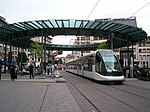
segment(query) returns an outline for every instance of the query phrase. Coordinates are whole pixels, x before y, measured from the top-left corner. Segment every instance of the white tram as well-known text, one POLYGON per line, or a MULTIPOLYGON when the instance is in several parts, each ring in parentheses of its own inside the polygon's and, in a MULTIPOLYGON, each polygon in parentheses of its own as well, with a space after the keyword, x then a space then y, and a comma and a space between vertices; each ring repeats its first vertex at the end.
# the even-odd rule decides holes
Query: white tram
POLYGON ((117 82, 118 83, 122 84, 122 83, 124 80, 124 78, 121 66, 118 59, 116 55, 113 51, 113 50, 108 49, 104 49, 102 50, 98 50, 93 53, 90 54, 79 58, 72 61, 67 62, 66 65, 66 71, 69 72, 85 77, 99 81, 117 82))

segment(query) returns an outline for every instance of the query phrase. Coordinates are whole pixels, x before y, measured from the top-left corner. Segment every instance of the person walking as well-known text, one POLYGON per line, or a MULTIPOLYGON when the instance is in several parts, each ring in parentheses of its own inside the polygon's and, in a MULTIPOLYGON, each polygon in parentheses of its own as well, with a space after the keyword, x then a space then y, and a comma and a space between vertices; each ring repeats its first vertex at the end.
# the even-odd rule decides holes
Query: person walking
POLYGON ((17 79, 17 73, 19 69, 18 65, 15 65, 15 79, 17 79))
POLYGON ((48 63, 46 67, 47 71, 47 75, 49 75, 50 71, 50 65, 48 63))
POLYGON ((15 77, 15 73, 16 73, 15 69, 15 65, 13 64, 10 68, 10 76, 12 81, 14 81, 15 77))
POLYGON ((0 79, 1 81, 2 69, 2 61, 0 59, 0 79))
POLYGON ((32 63, 29 65, 29 68, 30 78, 31 80, 31 77, 34 79, 33 71, 34 67, 32 63))

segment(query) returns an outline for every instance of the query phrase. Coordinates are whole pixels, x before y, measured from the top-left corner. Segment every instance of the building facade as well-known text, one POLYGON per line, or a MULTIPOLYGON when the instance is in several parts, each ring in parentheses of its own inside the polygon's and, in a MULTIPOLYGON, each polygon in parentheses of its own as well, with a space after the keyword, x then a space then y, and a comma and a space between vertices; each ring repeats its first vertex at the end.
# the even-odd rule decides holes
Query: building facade
POLYGON ((146 40, 143 42, 142 42, 138 45, 137 52, 137 59, 141 61, 142 62, 142 66, 147 67, 148 67, 148 63, 150 60, 150 36, 148 36, 146 40))
MULTIPOLYGON (((127 50, 127 47, 116 49, 115 50, 118 57, 121 58, 122 56, 121 52, 122 50, 126 50, 127 51, 126 53, 123 54, 123 57, 126 58, 130 58, 131 52, 128 54, 127 52, 128 52, 131 51, 133 48, 134 54, 133 53, 134 59, 134 60, 137 64, 139 62, 139 58, 141 60, 146 60, 142 63, 148 63, 148 60, 150 60, 150 37, 148 37, 144 42, 143 44, 143 42, 139 43, 138 42, 136 46, 135 44, 132 49, 132 47, 133 46, 129 46, 129 51, 128 51, 127 50)), ((103 37, 99 37, 85 36, 77 36, 77 39, 75 40, 74 45, 80 45, 91 44, 105 42, 108 40, 104 40, 104 38, 103 37)), ((134 17, 130 17, 132 18, 123 19, 125 18, 116 19, 112 19, 108 18, 104 19, 95 19, 98 21, 112 21, 112 22, 124 24, 129 25, 134 27, 138 27, 137 26, 136 18, 134 17)), ((75 51, 77 52, 73 52, 71 57, 73 57, 77 58, 81 56, 81 54, 85 55, 91 52, 94 52, 92 51, 83 51, 83 53, 82 53, 78 51, 79 52, 75 51)))

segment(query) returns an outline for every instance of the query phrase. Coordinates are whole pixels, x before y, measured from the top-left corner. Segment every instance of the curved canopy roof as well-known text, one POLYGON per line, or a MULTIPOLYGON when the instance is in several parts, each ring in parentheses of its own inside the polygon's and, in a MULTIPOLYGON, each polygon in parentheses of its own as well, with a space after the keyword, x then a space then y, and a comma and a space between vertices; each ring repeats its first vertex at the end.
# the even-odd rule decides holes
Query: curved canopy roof
POLYGON ((78 36, 82 35, 87 36, 94 36, 99 37, 106 38, 110 37, 111 33, 113 32, 115 36, 114 41, 114 48, 118 47, 122 47, 127 45, 127 41, 133 41, 133 43, 136 43, 140 41, 145 39, 147 36, 146 32, 141 29, 136 27, 130 26, 123 24, 115 23, 110 21, 106 21, 86 20, 78 20, 70 19, 62 20, 64 19, 59 20, 53 19, 49 19, 51 20, 38 20, 32 21, 20 22, 12 24, 7 25, 3 27, 0 27, 0 42, 8 40, 8 38, 16 39, 20 39, 26 37, 30 39, 31 37, 40 36, 45 36, 52 35, 50 36, 65 35, 74 35, 78 36))
POLYGON ((96 50, 99 44, 95 44, 83 45, 77 45, 79 46, 75 45, 60 45, 50 44, 52 45, 47 45, 46 48, 48 50, 58 50, 63 51, 61 50, 66 51, 84 51, 87 50, 85 51, 90 50, 96 50))

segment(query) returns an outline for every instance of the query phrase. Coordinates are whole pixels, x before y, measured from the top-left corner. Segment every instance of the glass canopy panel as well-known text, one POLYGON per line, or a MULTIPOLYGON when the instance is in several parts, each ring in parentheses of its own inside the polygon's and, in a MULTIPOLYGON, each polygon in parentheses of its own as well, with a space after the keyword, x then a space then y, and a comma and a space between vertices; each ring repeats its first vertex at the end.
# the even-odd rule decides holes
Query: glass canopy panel
POLYGON ((26 29, 17 24, 13 24, 14 27, 17 27, 23 30, 27 30, 26 29))
POLYGON ((101 29, 107 28, 108 27, 112 25, 114 23, 110 22, 107 22, 101 29))
MULTIPOLYGON (((114 31, 117 32, 117 30, 123 27, 125 27, 119 24, 115 24, 114 22, 114 26, 111 28, 109 28, 110 31, 114 31)), ((106 29, 107 29, 107 28, 106 27, 106 29)))
POLYGON ((128 32, 128 34, 133 35, 131 34, 135 35, 134 34, 142 33, 142 32, 136 29, 133 30, 128 32))
POLYGON ((105 23, 102 22, 102 23, 97 26, 96 29, 100 29, 105 23))
POLYGON ((30 28, 26 28, 25 25, 24 25, 20 23, 16 23, 15 25, 20 27, 21 28, 25 29, 23 30, 28 30, 30 28))
POLYGON ((132 35, 136 35, 137 34, 138 36, 138 33, 142 33, 143 32, 135 31, 127 34, 132 35))
POLYGON ((36 29, 38 29, 38 27, 30 22, 28 22, 28 24, 36 29))
POLYGON ((99 23, 100 22, 95 22, 91 27, 92 29, 96 27, 99 23))
POLYGON ((76 20, 75 27, 75 28, 79 28, 82 22, 82 20, 76 20))
POLYGON ((53 28, 52 24, 47 20, 45 20, 44 23, 47 24, 47 25, 49 28, 53 28))
POLYGON ((70 28, 74 28, 74 27, 76 20, 72 19, 70 21, 70 28))
POLYGON ((39 24, 44 28, 48 28, 48 26, 42 21, 38 21, 39 24))
POLYGON ((104 28, 104 30, 108 30, 115 27, 117 25, 115 24, 112 23, 112 24, 104 28))
POLYGON ((63 24, 65 28, 69 28, 70 26, 70 21, 68 20, 63 20, 63 24))
POLYGON ((58 27, 62 27, 62 20, 56 20, 56 25, 57 23, 58 27))
POLYGON ((134 28, 129 27, 125 29, 124 29, 121 31, 119 32, 123 33, 127 33, 135 29, 132 29, 134 28))
POLYGON ((86 28, 85 27, 88 23, 88 21, 87 20, 83 20, 83 21, 82 25, 83 23, 82 28, 86 28))
POLYGON ((129 27, 130 26, 124 25, 122 26, 117 28, 115 31, 121 31, 129 27))
POLYGON ((85 28, 90 28, 90 27, 93 23, 95 21, 91 20, 90 20, 88 24, 87 24, 85 28))
POLYGON ((59 27, 56 22, 55 19, 51 19, 50 21, 54 27, 54 28, 58 28, 59 27))
POLYGON ((10 26, 11 29, 15 31, 21 31, 23 30, 19 28, 12 25, 13 26, 10 26))
POLYGON ((28 25, 27 22, 20 22, 20 24, 22 24, 26 29, 30 29, 28 30, 34 29, 34 28, 28 25))
POLYGON ((42 26, 37 23, 37 21, 32 21, 33 23, 34 24, 40 28, 44 28, 42 26))

